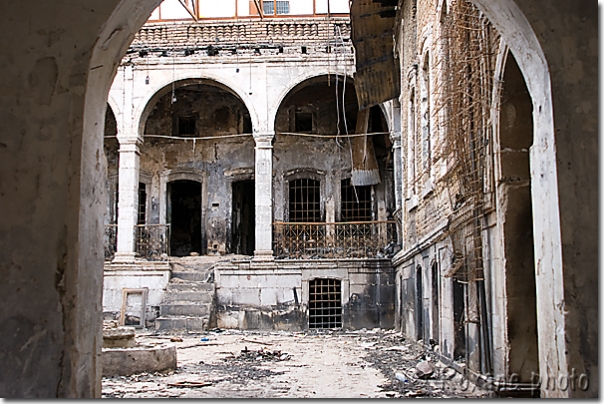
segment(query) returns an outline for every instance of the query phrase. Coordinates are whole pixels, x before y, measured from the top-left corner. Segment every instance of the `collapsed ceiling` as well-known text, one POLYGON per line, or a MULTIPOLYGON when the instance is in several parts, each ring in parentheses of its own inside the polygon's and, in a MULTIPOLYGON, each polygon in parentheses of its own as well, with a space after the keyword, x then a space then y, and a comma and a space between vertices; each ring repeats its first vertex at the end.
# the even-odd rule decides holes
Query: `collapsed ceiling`
POLYGON ((394 57, 394 29, 396 18, 397 0, 352 0, 350 12, 351 22, 351 36, 356 52, 356 69, 355 82, 360 110, 376 105, 397 97, 400 93, 399 72, 399 67, 394 57))

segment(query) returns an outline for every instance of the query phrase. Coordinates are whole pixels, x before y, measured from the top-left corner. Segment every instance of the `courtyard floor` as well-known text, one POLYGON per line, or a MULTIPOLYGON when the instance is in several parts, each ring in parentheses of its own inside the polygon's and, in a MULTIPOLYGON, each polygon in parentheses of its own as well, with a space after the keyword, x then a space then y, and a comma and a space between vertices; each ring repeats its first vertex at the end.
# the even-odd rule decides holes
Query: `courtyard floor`
POLYGON ((352 331, 284 332, 260 332, 216 329, 207 333, 193 334, 189 333, 157 334, 144 331, 136 335, 137 342, 147 345, 173 343, 177 348, 177 370, 166 373, 151 373, 103 378, 102 398, 346 398, 473 398, 492 397, 492 393, 482 389, 462 378, 460 374, 436 359, 434 352, 409 341, 399 333, 381 329, 352 331))

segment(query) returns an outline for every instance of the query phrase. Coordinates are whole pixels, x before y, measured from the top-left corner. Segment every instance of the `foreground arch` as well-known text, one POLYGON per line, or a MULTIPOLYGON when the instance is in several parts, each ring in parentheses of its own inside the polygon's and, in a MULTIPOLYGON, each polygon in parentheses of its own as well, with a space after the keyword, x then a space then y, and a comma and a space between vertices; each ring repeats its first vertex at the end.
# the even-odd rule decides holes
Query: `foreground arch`
MULTIPOLYGON (((7 397, 100 397, 101 294, 102 276, 102 216, 104 208, 104 163, 102 157, 102 131, 108 91, 117 66, 130 41, 160 0, 91 0, 82 5, 34 0, 26 3, 1 2, 0 14, 6 17, 0 29, 4 37, 19 37, 19 41, 4 41, 0 47, 6 58, 3 65, 0 149, 0 261, 2 308, 0 312, 0 352, 5 364, 0 374, 0 395, 7 397)), ((535 141, 531 154, 534 207, 540 208, 535 226, 541 369, 554 375, 589 372, 590 387, 586 390, 543 392, 552 396, 598 396, 598 389, 598 248, 598 138, 598 92, 596 82, 598 63, 597 3, 591 1, 541 0, 473 0, 488 16, 509 45, 525 77, 535 106, 535 141)))

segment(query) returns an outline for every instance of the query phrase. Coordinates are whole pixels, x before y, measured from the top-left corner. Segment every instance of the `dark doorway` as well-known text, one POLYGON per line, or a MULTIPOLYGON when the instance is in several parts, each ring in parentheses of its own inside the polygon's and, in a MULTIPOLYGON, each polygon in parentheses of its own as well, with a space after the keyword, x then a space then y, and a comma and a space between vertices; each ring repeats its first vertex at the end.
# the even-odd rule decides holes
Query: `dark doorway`
POLYGON ((532 375, 539 372, 539 358, 537 334, 537 303, 535 273, 530 161, 529 152, 533 142, 533 104, 523 76, 511 52, 507 58, 501 95, 500 130, 500 162, 501 172, 498 179, 498 197, 503 236, 507 317, 509 372, 517 374, 521 382, 530 382, 532 375))
POLYGON ((231 252, 236 254, 253 255, 255 247, 255 185, 253 180, 237 181, 232 184, 232 209, 231 242, 231 252))
POLYGON ((201 254, 202 241, 201 226, 201 183, 187 180, 177 180, 168 184, 168 220, 171 225, 170 234, 170 247, 171 255, 176 256, 187 256, 194 252, 201 254))
POLYGON ((440 308, 439 304, 440 288, 439 275, 438 266, 437 262, 433 262, 431 268, 431 272, 432 294, 433 297, 432 302, 432 338, 436 344, 439 342, 439 328, 440 308))
POLYGON ((424 329, 423 320, 424 311, 423 302, 423 295, 422 272, 422 266, 417 266, 416 271, 416 297, 417 301, 416 306, 416 324, 417 340, 423 340, 423 327, 424 329))
POLYGON ((455 330, 454 339, 455 343, 454 348, 454 360, 465 359, 466 355, 465 328, 465 290, 464 284, 453 278, 453 298, 454 320, 454 326, 455 330))

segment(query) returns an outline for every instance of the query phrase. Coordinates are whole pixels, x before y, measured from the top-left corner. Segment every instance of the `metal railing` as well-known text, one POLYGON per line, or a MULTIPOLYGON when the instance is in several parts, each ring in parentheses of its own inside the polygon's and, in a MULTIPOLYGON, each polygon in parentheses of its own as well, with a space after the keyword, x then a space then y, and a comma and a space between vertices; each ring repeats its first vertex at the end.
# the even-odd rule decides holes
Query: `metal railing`
POLYGON ((170 224, 144 224, 135 226, 135 251, 141 259, 142 258, 153 261, 162 259, 162 254, 169 255, 170 228, 170 224))
POLYGON ((392 256, 397 250, 397 230, 395 221, 373 221, 367 222, 317 223, 279 222, 274 223, 273 242, 273 250, 276 258, 283 259, 300 258, 304 259, 323 258, 378 258, 392 256))
POLYGON ((105 261, 111 261, 114 257, 117 250, 117 224, 105 224, 104 239, 104 255, 105 261))

